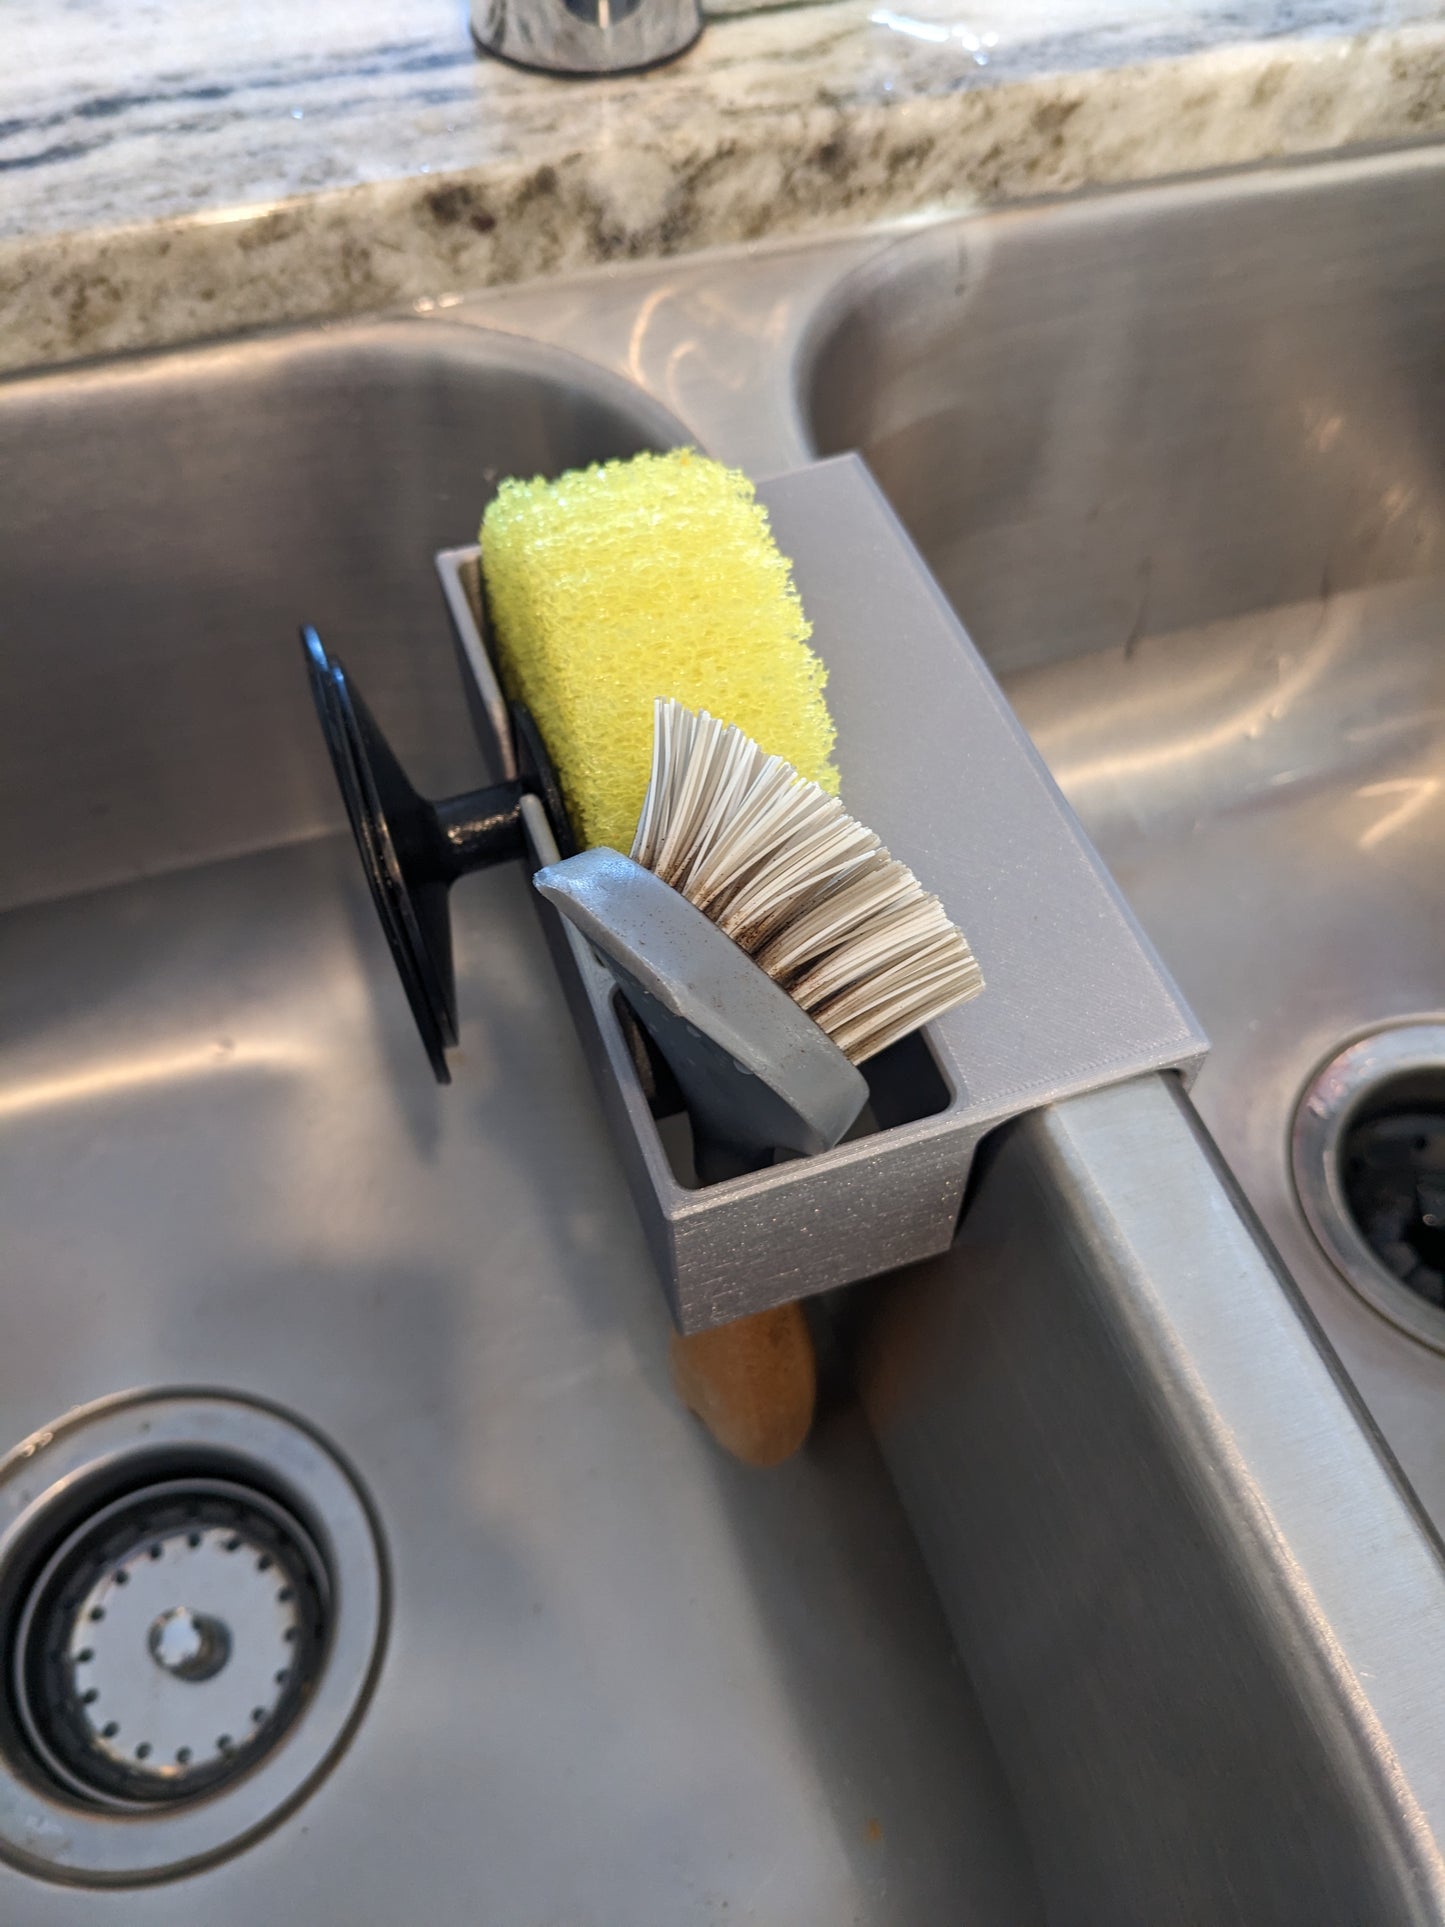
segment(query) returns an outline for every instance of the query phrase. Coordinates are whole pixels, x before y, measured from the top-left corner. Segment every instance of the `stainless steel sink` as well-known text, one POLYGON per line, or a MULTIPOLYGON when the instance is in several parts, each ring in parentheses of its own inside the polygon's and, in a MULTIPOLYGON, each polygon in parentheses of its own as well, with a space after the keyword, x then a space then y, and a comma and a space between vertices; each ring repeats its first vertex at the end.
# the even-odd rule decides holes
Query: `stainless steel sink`
POLYGON ((0 962, 1 1446, 127 1387, 208 1386, 276 1403, 332 1441, 374 1503, 391 1564, 391 1626, 379 1679, 351 1744, 301 1807, 235 1856, 167 1885, 107 1893, 0 1864, 6 1923, 483 1920, 491 1927, 678 1927, 685 1921, 1182 1925, 1445 1920, 1445 1572, 1424 1507, 1444 1505, 1438 1354, 1368 1309, 1319 1252, 1287 1179, 1293 1105, 1318 1061, 1360 1028, 1445 1007, 1438 844, 1445 490, 1443 166, 1425 153, 1186 185, 921 229, 625 271, 464 301, 439 312, 44 375, 0 387, 7 512, 0 534, 0 962), (345 839, 294 654, 294 624, 313 619, 349 662, 422 786, 443 795, 482 777, 429 566, 433 549, 468 541, 492 480, 691 437, 763 474, 823 449, 863 448, 1216 1040, 1196 1104, 1156 1077, 1049 1108, 998 1137, 947 1259, 835 1302, 826 1417, 805 1458, 762 1477, 721 1462, 669 1395, 662 1302, 521 875, 491 872, 454 896, 464 1046, 450 1093, 432 1086, 345 839))

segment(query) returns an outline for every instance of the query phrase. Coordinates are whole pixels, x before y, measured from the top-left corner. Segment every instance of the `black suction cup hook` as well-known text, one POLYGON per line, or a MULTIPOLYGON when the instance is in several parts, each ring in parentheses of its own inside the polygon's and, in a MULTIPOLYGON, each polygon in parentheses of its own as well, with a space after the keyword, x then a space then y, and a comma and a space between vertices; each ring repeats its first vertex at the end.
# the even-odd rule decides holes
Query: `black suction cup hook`
POLYGON ((300 630, 313 697, 375 905, 433 1071, 439 1083, 451 1082, 445 1054, 459 1039, 448 897, 451 885, 461 877, 525 853, 520 800, 528 792, 539 795, 557 833, 570 837, 554 774, 527 712, 513 711, 521 774, 517 779, 434 803, 417 794, 360 695, 312 627, 300 630))
MULTIPOLYGON (((530 793, 542 802, 561 859, 574 856, 577 848, 553 766, 530 712, 520 703, 510 707, 517 778, 435 803, 417 793, 360 693, 310 625, 300 631, 312 695, 373 900, 434 1075, 440 1084, 452 1081, 445 1053, 458 1043, 458 1019, 448 897, 451 885, 465 875, 527 854, 520 803, 530 793)), ((772 1153, 714 1141, 695 1129, 695 1157, 699 1179, 705 1185, 753 1171, 772 1161, 772 1153)), ((661 1042, 652 1058, 637 1015, 624 1004, 622 1022, 643 1084, 653 1098, 658 1075, 665 1078, 672 1101, 683 1102, 661 1042)))

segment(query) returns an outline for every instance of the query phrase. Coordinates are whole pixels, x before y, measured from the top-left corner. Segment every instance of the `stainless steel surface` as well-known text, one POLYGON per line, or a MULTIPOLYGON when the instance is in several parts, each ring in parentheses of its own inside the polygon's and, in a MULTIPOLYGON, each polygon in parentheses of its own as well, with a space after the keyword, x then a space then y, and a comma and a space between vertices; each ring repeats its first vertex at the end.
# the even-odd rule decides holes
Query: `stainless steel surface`
POLYGON ((1070 1099, 1001 1132, 953 1253, 880 1294, 861 1345, 864 1393, 974 1678, 1036 1857, 1050 1922, 1348 1927, 1438 1921, 1445 1913, 1445 1668, 1440 1657, 1445 1570, 1366 1428, 1348 1422, 1336 1366, 1297 1307, 1291 1286, 1234 1202, 1186 1099, 1160 1079, 1070 1099))
POLYGON ((897 243, 830 298, 815 323, 804 384, 812 431, 822 449, 861 447, 963 618, 1000 673, 1100 651, 1445 568, 1440 479, 1445 460, 1437 329, 1444 266, 1440 233, 1441 151, 1436 149, 1383 162, 1302 168, 946 225, 897 243))
MULTIPOLYGON (((0 1733, 0 1898, 5 1919, 21 1919, 31 1875, 104 1886, 134 1885, 201 1869, 256 1840, 321 1785, 351 1739, 376 1681, 387 1624, 387 1578, 373 1517, 349 1472, 317 1436, 272 1407, 231 1396, 186 1392, 108 1398, 40 1425, 0 1463, 0 1623, 8 1671, 0 1733), (157 1618, 174 1610, 179 1591, 226 1627, 228 1652, 206 1677, 181 1678, 156 1666, 150 1647, 157 1618)), ((65 1374, 59 1358, 25 1378, 46 1354, 42 1321, 11 1302, 4 1348, 5 1410, 23 1423, 65 1374)), ((129 1292, 130 1311, 162 1311, 129 1292)), ((84 1902, 72 1896, 73 1911, 53 1918, 83 1919, 84 1902)))
MULTIPOLYGON (((1030 1923, 1042 1915, 1010 1803, 920 1557, 860 1413, 835 1404, 806 1456, 766 1478, 724 1461, 669 1390, 666 1311, 521 869, 471 879, 454 894, 466 1035, 450 1092, 436 1089, 412 1033, 342 820, 294 654, 297 608, 314 610, 384 711, 420 781, 446 795, 481 774, 429 558, 472 535, 490 471, 532 470, 633 448, 658 431, 655 404, 617 410, 582 370, 543 382, 532 351, 414 323, 234 347, 0 390, 0 446, 29 478, 3 529, 8 886, 34 900, 2 924, 0 1412, 14 1439, 116 1386, 203 1381, 263 1395, 308 1418, 346 1453, 374 1501, 391 1553, 394 1595, 386 1661, 348 1751, 290 1819, 234 1857, 176 1884, 130 1894, 55 1887, 0 1867, 0 1918, 10 1927, 274 1921, 384 1927, 412 1918, 503 1927, 676 1927, 686 1921, 1030 1923)), ((259 1786, 270 1766, 166 1818, 179 1830, 259 1786)))
POLYGON ((1403 1022, 1440 1023, 1445 1001, 1440 932, 1445 926, 1445 800, 1437 774, 1445 738, 1445 580, 1428 576, 1274 610, 1087 660, 1040 671, 1012 685, 1017 705, 1209 1029, 1216 1049, 1194 1099, 1437 1526, 1445 1519, 1445 1358, 1382 1317, 1346 1281, 1307 1223, 1294 1180, 1290 1145, 1299 1100, 1322 1063, 1363 1032, 1403 1022))
POLYGON ((1429 152, 1187 184, 888 236, 627 270, 467 301, 438 318, 100 369, 0 390, 0 444, 26 466, 0 538, 7 607, 1 834, 14 914, 0 936, 7 1045, 0 1405, 16 1433, 114 1385, 196 1376, 257 1390, 306 1412, 355 1457, 392 1540, 398 1586, 389 1662, 352 1748, 295 1817, 234 1859, 174 1888, 98 1896, 0 1872, 7 1923, 305 1920, 474 1919, 652 1927, 699 1919, 1029 1922, 1095 1923, 1440 1919, 1440 1569, 1431 1539, 1184 1117, 1146 1085, 1073 1100, 1012 1130, 942 1279, 949 1393, 907 1423, 957 1422, 923 1492, 892 1447, 961 1640, 957 1657, 868 1431, 844 1401, 801 1462, 761 1480, 719 1462, 669 1401, 656 1284, 518 875, 468 883, 456 897, 471 1037, 451 1095, 429 1089, 361 893, 290 657, 299 593, 347 652, 424 788, 447 795, 478 775, 456 679, 439 660, 426 556, 470 539, 490 468, 540 468, 687 433, 761 476, 806 459, 810 407, 829 446, 892 424, 873 449, 889 488, 1216 1040, 1196 1096, 1421 1497, 1445 1517, 1443 1360, 1365 1307, 1324 1256, 1293 1199, 1287 1137, 1298 1093, 1340 1044, 1385 1020, 1439 1014, 1438 610, 1443 161, 1429 152), (575 348, 595 366, 554 383, 534 347, 466 335, 479 323, 575 348))
POLYGON ((1297 1100, 1321 1063, 1366 1030, 1445 1014, 1445 374, 1438 334, 1445 303, 1444 158, 1440 150, 1165 189, 938 229, 900 241, 823 302, 805 386, 821 444, 860 443, 1111 868, 1211 1037, 1214 1051, 1194 1093, 1199 1109, 1432 1516, 1445 1523, 1445 1360, 1378 1316, 1342 1278, 1306 1223, 1291 1176, 1290 1141, 1297 1100))
POLYGON ((616 74, 656 65, 684 53, 701 36, 703 17, 699 0, 472 0, 471 17, 474 36, 483 50, 531 69, 567 76, 616 74))
POLYGON ((1295 1116, 1292 1140, 1292 1167, 1296 1191, 1307 1221, 1341 1274, 1372 1306, 1408 1334, 1445 1353, 1445 1312, 1392 1272, 1368 1242, 1347 1198, 1343 1167, 1349 1130, 1361 1113, 1391 1090, 1427 1084, 1438 1095, 1445 1086, 1445 1024, 1402 1024, 1356 1040, 1324 1066, 1302 1095, 1295 1116))
POLYGON ((297 704, 296 624, 309 618, 337 648, 386 722, 392 743, 424 794, 449 797, 477 781, 477 740, 448 664, 431 558, 437 549, 474 537, 482 503, 508 464, 526 473, 674 443, 684 432, 666 410, 608 374, 514 338, 479 341, 474 331, 388 321, 318 330, 7 383, 0 414, 6 472, 26 477, 9 495, 0 561, 8 644, 0 719, 0 908, 310 838, 345 821, 307 703, 297 704))
MULTIPOLYGON (((1000 1120, 1056 1098, 1155 1068, 1195 1069, 1206 1042, 970 645, 860 463, 847 457, 769 480, 758 490, 828 663, 828 694, 848 807, 933 889, 968 936, 991 987, 865 1068, 874 1102, 864 1128, 835 1148, 698 1189, 678 1169, 652 1116, 615 1010, 615 980, 579 939, 552 940, 677 1324, 688 1333, 933 1256, 952 1240, 975 1146, 1000 1120)), ((485 655, 484 637, 463 634, 464 661, 485 655)), ((487 683, 477 689, 481 712, 492 711, 487 683)))

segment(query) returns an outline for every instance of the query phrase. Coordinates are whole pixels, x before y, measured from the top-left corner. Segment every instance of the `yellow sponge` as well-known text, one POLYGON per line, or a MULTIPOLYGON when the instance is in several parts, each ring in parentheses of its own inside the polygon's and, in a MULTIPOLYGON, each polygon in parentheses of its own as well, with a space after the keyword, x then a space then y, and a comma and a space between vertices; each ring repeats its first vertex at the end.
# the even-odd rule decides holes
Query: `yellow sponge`
POLYGON ((811 630, 765 515, 746 476, 688 450, 611 462, 566 474, 556 480, 505 481, 485 513, 481 529, 482 565, 502 677, 509 694, 527 704, 552 756, 579 843, 629 849, 649 777, 654 698, 667 696, 729 722, 831 792, 838 786, 830 759, 836 735, 823 698, 826 669, 807 643, 811 630))

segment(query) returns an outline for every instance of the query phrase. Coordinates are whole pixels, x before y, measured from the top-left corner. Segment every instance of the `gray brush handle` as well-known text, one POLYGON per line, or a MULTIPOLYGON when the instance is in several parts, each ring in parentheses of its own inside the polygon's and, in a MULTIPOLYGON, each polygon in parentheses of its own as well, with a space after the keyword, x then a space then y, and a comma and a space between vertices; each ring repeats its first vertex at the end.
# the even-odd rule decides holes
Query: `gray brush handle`
POLYGON ((811 1154, 836 1145, 863 1109, 869 1091, 864 1077, 819 1026, 716 925, 651 871, 610 849, 598 847, 537 871, 533 883, 602 955, 636 1015, 666 1059, 687 1101, 698 1140, 717 1148, 704 1154, 714 1161, 723 1149, 747 1160, 726 1175, 757 1167, 775 1149, 811 1154))

